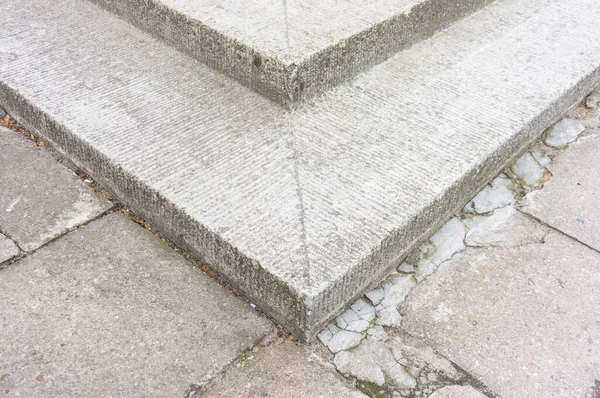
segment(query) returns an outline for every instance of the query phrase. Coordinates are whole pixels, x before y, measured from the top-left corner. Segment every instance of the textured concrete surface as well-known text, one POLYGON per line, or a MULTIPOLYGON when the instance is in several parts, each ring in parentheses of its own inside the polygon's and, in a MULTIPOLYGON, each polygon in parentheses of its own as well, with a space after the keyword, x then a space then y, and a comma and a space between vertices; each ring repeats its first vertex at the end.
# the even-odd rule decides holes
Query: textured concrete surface
MULTIPOLYGON (((435 350, 484 383, 499 396, 564 397, 583 397, 593 392, 596 381, 600 379, 600 322, 597 315, 600 297, 597 293, 600 286, 600 254, 559 233, 546 229, 546 235, 540 242, 524 241, 499 247, 471 248, 448 261, 409 295, 404 312, 402 329, 432 345, 435 350)), ((516 211, 512 216, 523 219, 514 223, 529 223, 533 235, 542 226, 516 211)), ((507 228, 504 232, 507 243, 512 232, 507 228)))
POLYGON ((600 251, 600 183, 600 127, 595 131, 590 131, 590 135, 581 138, 578 142, 571 144, 567 150, 557 155, 553 162, 549 167, 553 175, 552 179, 546 184, 543 190, 529 193, 522 202, 522 210, 557 229, 600 251))
POLYGON ((484 395, 470 386, 460 386, 448 386, 434 392, 429 398, 485 398, 485 395, 484 395))
POLYGON ((0 233, 0 265, 5 262, 8 261, 18 255, 20 252, 19 248, 17 247, 15 243, 4 235, 0 233))
POLYGON ((0 392, 9 396, 149 396, 183 396, 191 385, 197 385, 218 373, 226 365, 272 330, 270 323, 169 248, 159 239, 118 213, 113 213, 69 234, 41 249, 32 255, 0 270, 0 392))
POLYGON ((11 237, 25 252, 33 250, 71 229, 96 217, 112 206, 101 194, 95 193, 68 169, 57 162, 49 153, 37 149, 36 144, 30 141, 13 131, 0 127, 0 221, 0 230, 11 237))
POLYGON ((487 4, 493 0, 373 0, 365 1, 259 0, 241 2, 233 0, 149 0, 93 0, 183 52, 234 78, 271 99, 290 107, 299 101, 329 89, 416 42, 430 36, 447 25, 487 4))
POLYGON ((221 397, 305 397, 326 398, 330 397, 351 398, 365 398, 367 396, 345 384, 326 361, 311 351, 309 347, 297 345, 290 343, 283 343, 258 350, 247 354, 243 366, 230 369, 203 394, 202 398, 221 397))
POLYGON ((435 230, 568 108, 599 85, 600 42, 589 39, 600 29, 594 16, 600 11, 600 3, 590 0, 563 1, 551 0, 497 2, 379 65, 348 84, 337 87, 291 114, 268 100, 144 34, 85 1, 66 0, 49 3, 30 0, 6 0, 7 13, 0 36, 0 103, 23 123, 44 136, 178 244, 203 259, 258 305, 303 338, 311 338, 349 302, 385 276, 417 241, 435 230))

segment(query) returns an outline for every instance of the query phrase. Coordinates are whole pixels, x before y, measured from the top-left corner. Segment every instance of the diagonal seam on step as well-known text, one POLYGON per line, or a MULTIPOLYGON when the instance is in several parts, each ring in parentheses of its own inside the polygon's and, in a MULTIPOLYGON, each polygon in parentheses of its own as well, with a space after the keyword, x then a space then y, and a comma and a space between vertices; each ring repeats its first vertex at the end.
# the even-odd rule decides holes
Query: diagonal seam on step
POLYGON ((306 215, 306 208, 303 197, 303 189, 300 174, 300 169, 298 151, 296 140, 294 125, 292 120, 294 116, 293 111, 286 114, 288 132, 291 138, 292 153, 293 159, 293 170, 296 187, 296 193, 299 203, 299 219, 301 231, 300 232, 300 243, 304 265, 303 266, 303 276, 307 284, 310 285, 311 281, 311 269, 310 258, 308 254, 307 231, 305 213, 306 215))

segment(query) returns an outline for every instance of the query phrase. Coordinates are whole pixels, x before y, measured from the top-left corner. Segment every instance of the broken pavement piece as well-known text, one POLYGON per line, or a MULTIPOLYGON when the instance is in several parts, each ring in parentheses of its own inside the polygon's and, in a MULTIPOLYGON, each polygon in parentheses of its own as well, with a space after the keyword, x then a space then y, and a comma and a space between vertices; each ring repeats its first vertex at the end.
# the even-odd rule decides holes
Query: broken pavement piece
POLYGON ((456 254, 464 250, 465 246, 464 241, 466 231, 465 226, 459 218, 453 217, 436 232, 427 242, 423 244, 408 257, 406 261, 399 266, 398 271, 405 273, 414 273, 416 281, 418 282, 435 272, 438 266, 451 258, 456 254))
POLYGON ((528 152, 523 155, 511 166, 511 170, 520 181, 529 186, 537 186, 542 183, 546 174, 546 169, 540 165, 530 152, 528 152))
POLYGON ((339 329, 336 325, 331 324, 323 330, 318 336, 322 343, 328 347, 331 352, 335 353, 353 348, 360 344, 360 343, 365 337, 362 333, 339 329))
POLYGON ((597 109, 600 103, 600 92, 598 91, 593 91, 586 99, 585 104, 588 109, 597 109))
POLYGON ((476 247, 499 246, 512 246, 533 243, 539 243, 543 240, 547 233, 547 228, 536 224, 532 226, 527 217, 512 207, 507 207, 495 210, 492 214, 483 216, 477 216, 465 219, 464 222, 468 229, 466 240, 467 246, 476 247))
POLYGON ((370 340, 368 340, 351 351, 344 351, 337 354, 334 359, 334 364, 341 373, 357 378, 359 380, 369 382, 381 386, 387 383, 393 384, 394 387, 401 389, 410 389, 416 387, 417 381, 399 361, 394 354, 389 346, 382 342, 370 340))
POLYGON ((548 167, 551 163, 552 159, 550 156, 552 153, 552 151, 546 151, 546 152, 534 149, 531 153, 533 157, 541 167, 548 167))
POLYGON ((389 337, 382 326, 378 325, 371 327, 367 332, 368 336, 369 339, 373 339, 381 341, 388 341, 389 337))
POLYGON ((376 322, 378 325, 392 327, 398 327, 401 325, 402 317, 398 310, 395 306, 385 308, 381 309, 377 314, 376 322))
POLYGON ((359 299, 346 311, 336 318, 336 323, 338 327, 342 329, 361 333, 368 329, 371 325, 371 321, 375 318, 375 308, 361 299, 359 299))
POLYGON ((552 147, 559 149, 563 148, 572 142, 576 140, 579 135, 586 129, 584 125, 579 119, 564 118, 546 131, 546 134, 544 139, 544 143, 552 147))
POLYGON ((377 288, 366 293, 365 296, 370 300, 373 305, 377 305, 382 301, 385 296, 385 292, 383 288, 377 288))
POLYGON ((17 256, 20 252, 19 248, 17 247, 15 243, 4 235, 0 233, 0 264, 1 264, 17 256))
POLYGON ((483 189, 465 206, 464 210, 466 213, 485 214, 502 207, 511 206, 515 204, 515 198, 514 193, 511 188, 512 182, 506 175, 502 174, 497 177, 487 186, 483 189))
POLYGON ((376 307, 378 310, 389 307, 396 307, 402 304, 410 291, 416 284, 415 278, 411 275, 405 275, 396 278, 391 282, 384 284, 383 289, 385 294, 382 300, 376 307))
POLYGON ((464 250, 465 226, 459 218, 453 217, 436 232, 429 240, 435 249, 428 259, 432 263, 438 266, 445 261, 449 260, 454 255, 464 250))

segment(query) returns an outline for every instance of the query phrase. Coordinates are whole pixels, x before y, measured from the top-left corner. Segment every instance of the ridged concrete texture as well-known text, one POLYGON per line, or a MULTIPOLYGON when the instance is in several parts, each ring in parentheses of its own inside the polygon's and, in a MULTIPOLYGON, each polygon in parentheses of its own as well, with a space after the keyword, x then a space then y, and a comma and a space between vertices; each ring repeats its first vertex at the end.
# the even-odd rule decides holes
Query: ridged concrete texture
POLYGON ((93 0, 178 49, 223 72, 262 94, 288 107, 292 107, 299 101, 327 90, 410 45, 433 34, 453 22, 487 4, 492 0, 293 0, 93 0))
POLYGON ((144 34, 90 3, 74 0, 4 0, 6 11, 0 36, 0 102, 21 121, 43 135, 177 243, 202 258, 251 299, 302 338, 312 338, 329 319, 393 268, 411 247, 447 219, 541 132, 600 83, 600 26, 597 21, 600 5, 596 0, 507 0, 495 3, 450 28, 379 65, 350 84, 340 86, 292 113, 144 34))

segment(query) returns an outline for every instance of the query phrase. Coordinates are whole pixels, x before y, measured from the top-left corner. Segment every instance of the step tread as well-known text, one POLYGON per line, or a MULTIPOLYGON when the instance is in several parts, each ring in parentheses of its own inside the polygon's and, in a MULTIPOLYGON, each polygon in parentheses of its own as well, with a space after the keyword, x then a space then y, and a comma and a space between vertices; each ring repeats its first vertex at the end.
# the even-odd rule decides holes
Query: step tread
POLYGON ((322 93, 416 42, 430 36, 444 27, 488 3, 493 0, 371 0, 367 1, 253 0, 243 2, 229 0, 92 0, 185 53, 234 78, 260 93, 288 107, 293 107, 304 99, 322 93))
POLYGON ((600 14, 600 4, 594 0, 574 0, 567 4, 560 0, 507 0, 493 5, 370 70, 351 83, 339 87, 291 112, 153 39, 93 5, 78 0, 57 0, 51 4, 34 0, 7 0, 8 13, 0 33, 0 101, 23 122, 29 123, 100 180, 117 192, 129 206, 147 217, 176 242, 202 256, 249 297, 302 336, 310 337, 347 302, 382 277, 414 242, 437 227, 572 104, 600 83, 600 41, 592 39, 600 32, 595 16, 600 14))

